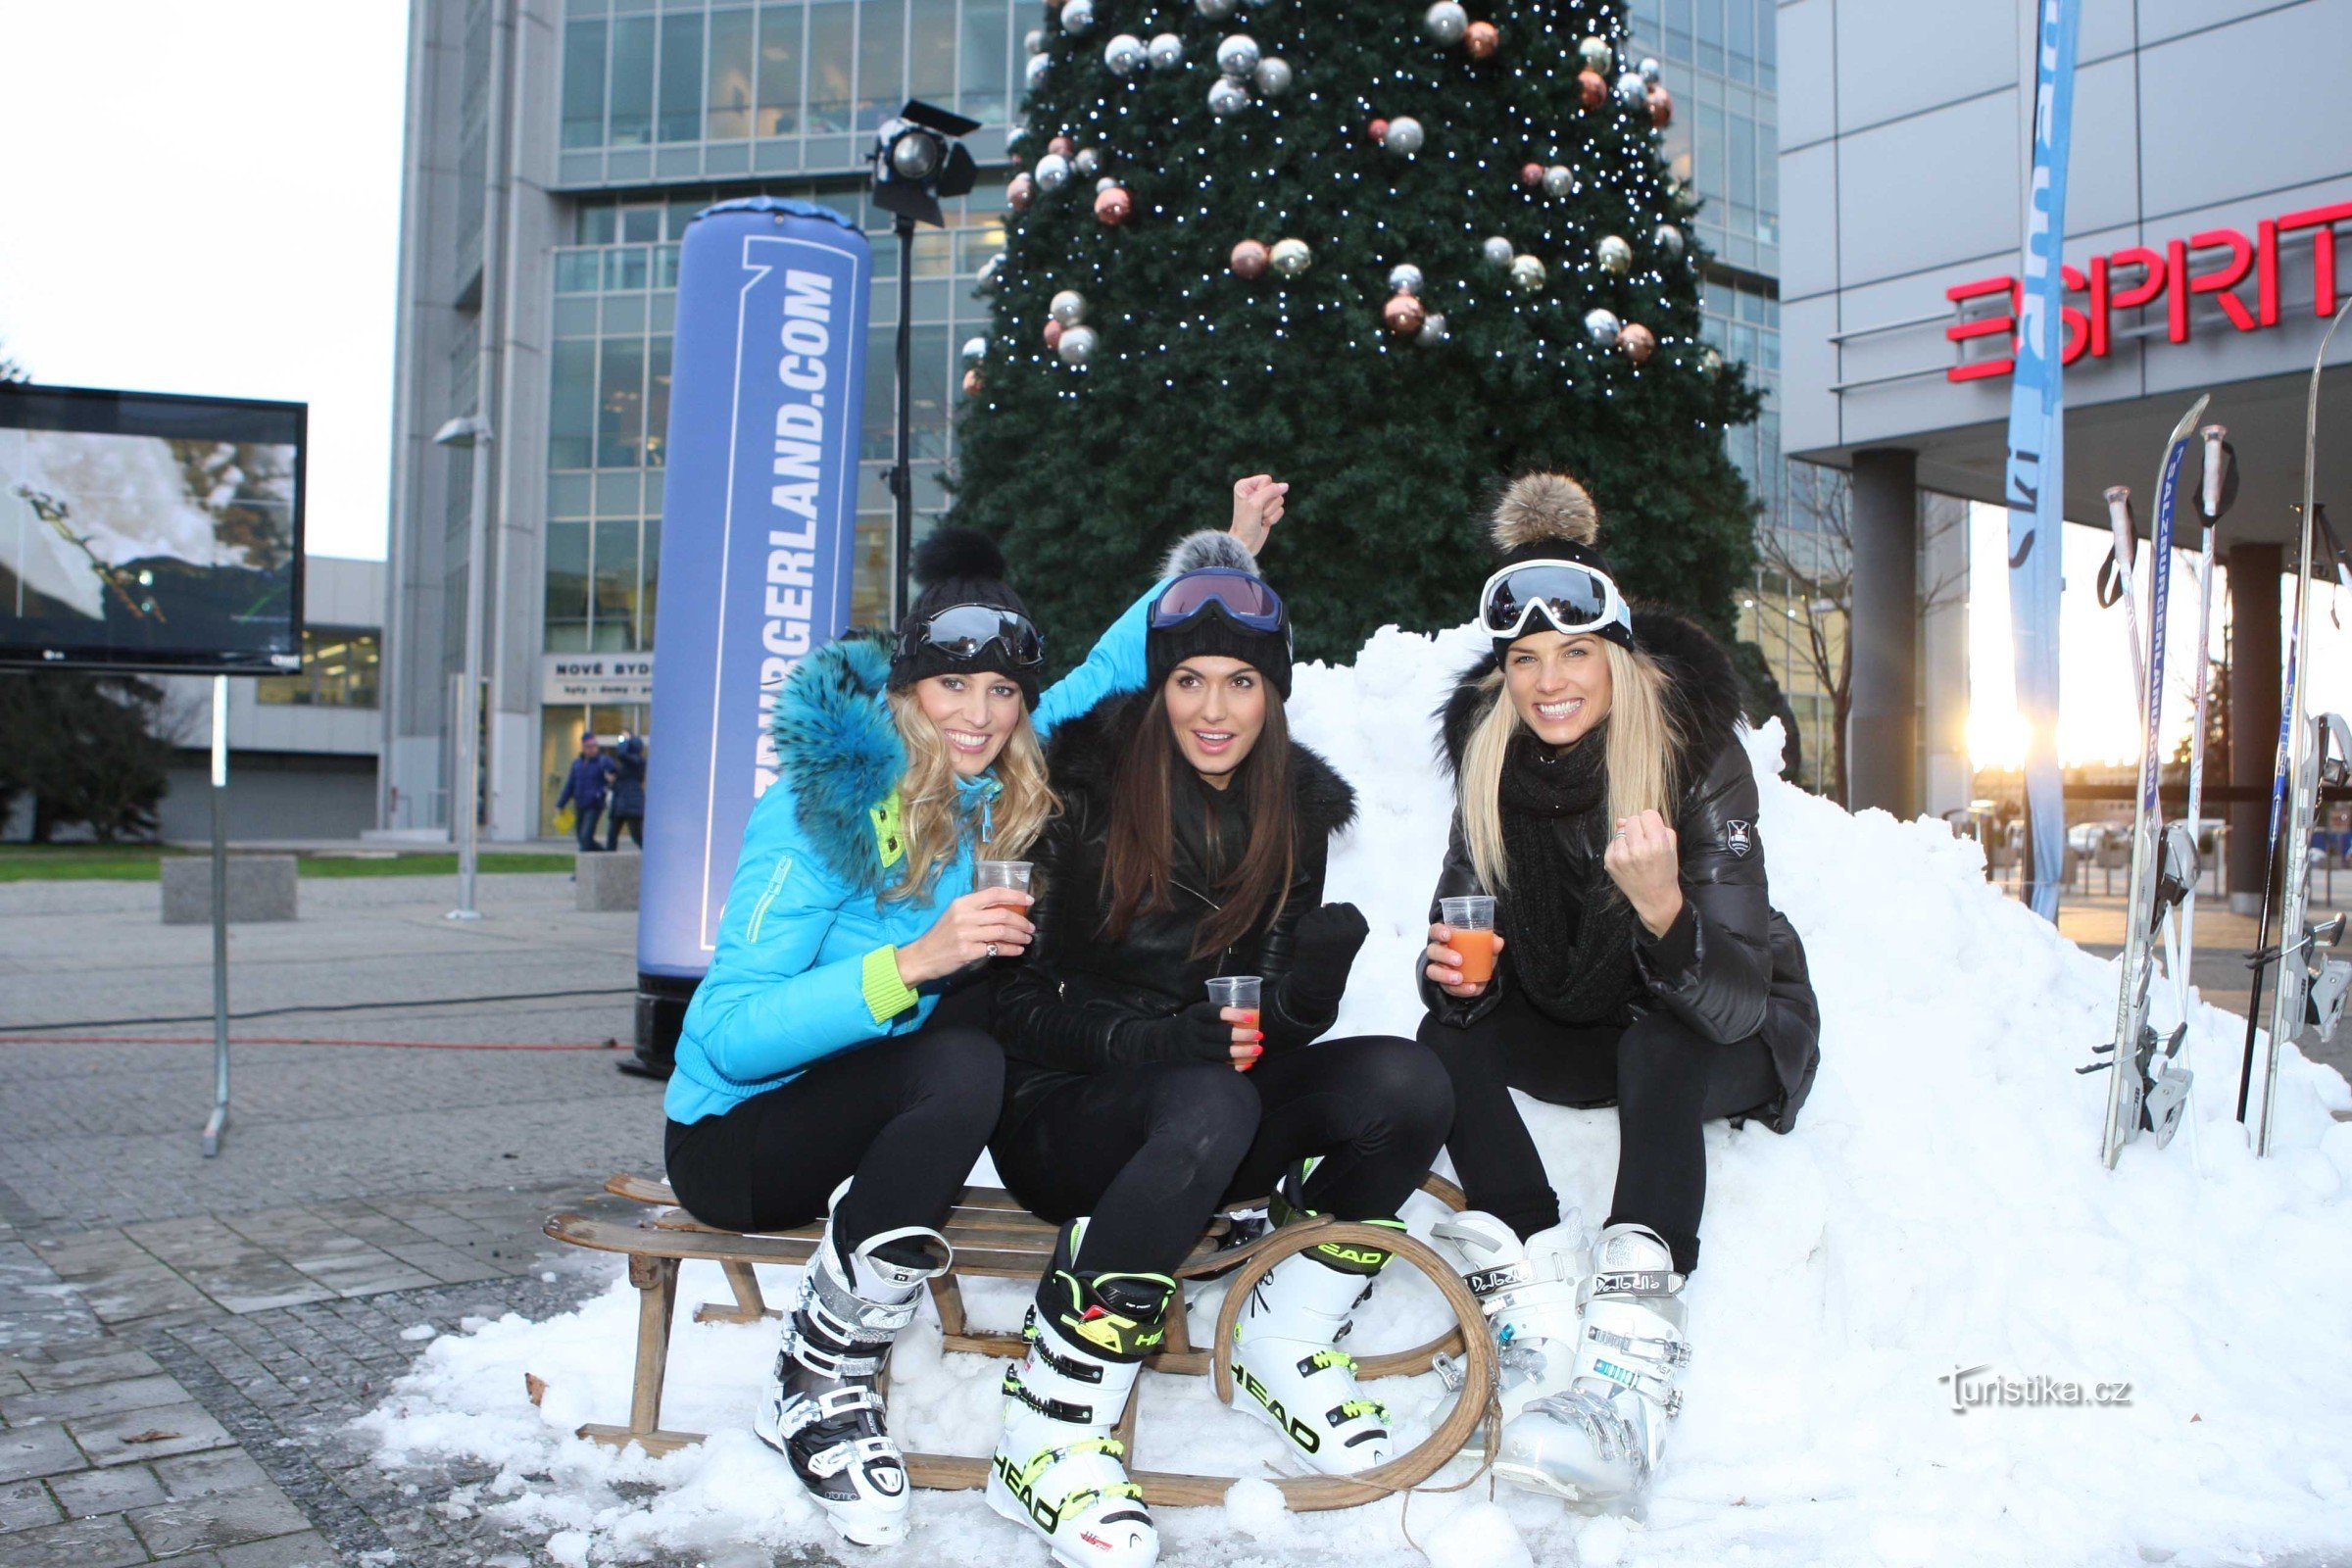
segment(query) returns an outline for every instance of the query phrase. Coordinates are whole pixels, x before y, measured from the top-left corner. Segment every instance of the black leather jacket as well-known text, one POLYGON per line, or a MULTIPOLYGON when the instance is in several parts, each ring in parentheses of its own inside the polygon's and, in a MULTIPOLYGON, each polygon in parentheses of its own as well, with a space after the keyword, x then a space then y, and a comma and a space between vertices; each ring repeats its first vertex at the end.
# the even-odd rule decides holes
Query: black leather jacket
MULTIPOLYGON (((1810 1089, 1819 1061, 1819 1013, 1801 942, 1788 919, 1770 905, 1763 849, 1756 827, 1758 789, 1750 764, 1733 727, 1738 715, 1738 677, 1725 653, 1702 629, 1668 612, 1645 609, 1636 614, 1636 637, 1645 649, 1667 664, 1685 710, 1684 790, 1674 822, 1679 848, 1684 909, 1661 937, 1640 929, 1635 947, 1643 990, 1630 1004, 1634 1013, 1662 1006, 1706 1040, 1729 1045, 1761 1033, 1773 1057, 1784 1094, 1758 1116, 1779 1132, 1788 1132, 1810 1089)), ((1562 861, 1595 889, 1611 886, 1598 867, 1608 840, 1604 812, 1556 819, 1552 843, 1562 861)), ((1439 1022, 1463 1027, 1494 1008, 1513 982, 1510 945, 1506 945, 1493 984, 1478 998, 1456 999, 1437 989, 1417 960, 1424 1004, 1439 1022)), ((1476 683, 1495 665, 1491 656, 1465 673, 1442 715, 1448 758, 1456 762, 1486 700, 1476 683)), ((1437 899, 1481 892, 1457 813, 1429 915, 1438 920, 1437 899)))
POLYGON ((1049 770, 1064 806, 1031 853, 1037 868, 1037 901, 1029 911, 1038 931, 1027 956, 998 984, 996 1029, 1008 1057, 1004 1126, 1009 1130, 1052 1086, 1071 1076, 1158 1058, 1125 1022, 1171 1016, 1206 998, 1205 981, 1221 974, 1257 974, 1265 982, 1260 1019, 1269 1053, 1308 1044, 1332 1027, 1337 1004, 1309 1004, 1295 995, 1290 979, 1293 935, 1301 915, 1321 905, 1330 836, 1353 819, 1354 792, 1321 757, 1295 742, 1291 748, 1298 841, 1294 878, 1281 907, 1234 946, 1195 958, 1191 950, 1200 924, 1216 906, 1213 888, 1179 833, 1172 870, 1173 908, 1140 912, 1123 938, 1113 941, 1102 933, 1104 860, 1114 766, 1150 705, 1142 696, 1117 697, 1057 727, 1047 750, 1049 770))

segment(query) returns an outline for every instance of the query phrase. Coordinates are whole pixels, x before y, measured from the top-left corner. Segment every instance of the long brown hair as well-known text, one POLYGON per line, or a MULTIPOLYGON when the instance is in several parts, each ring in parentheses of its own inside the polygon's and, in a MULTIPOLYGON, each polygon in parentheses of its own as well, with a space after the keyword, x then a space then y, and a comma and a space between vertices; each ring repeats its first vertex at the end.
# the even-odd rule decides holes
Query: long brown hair
MULTIPOLYGON (((1112 941, 1123 940, 1139 912, 1171 907, 1174 791, 1189 766, 1178 748, 1161 689, 1154 693, 1114 772, 1103 879, 1106 908, 1102 931, 1112 941)), ((1295 873, 1297 855, 1291 742, 1281 694, 1266 682, 1264 722, 1251 752, 1236 769, 1227 788, 1238 791, 1250 826, 1247 848, 1221 886, 1205 890, 1220 906, 1198 928, 1191 953, 1195 959, 1238 942, 1263 919, 1279 910, 1295 873)))

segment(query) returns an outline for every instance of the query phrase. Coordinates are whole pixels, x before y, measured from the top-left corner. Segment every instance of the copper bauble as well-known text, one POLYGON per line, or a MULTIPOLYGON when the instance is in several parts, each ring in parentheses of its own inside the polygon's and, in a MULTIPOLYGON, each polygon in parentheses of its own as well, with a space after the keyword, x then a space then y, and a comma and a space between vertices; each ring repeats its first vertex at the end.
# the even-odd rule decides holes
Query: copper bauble
POLYGON ((1384 143, 1390 126, 1386 118, 1375 118, 1367 124, 1367 133, 1371 141, 1376 144, 1384 143))
POLYGON ((1234 246, 1229 259, 1230 270, 1237 276, 1246 280, 1252 280, 1261 276, 1267 269, 1269 258, 1268 246, 1255 239, 1246 239, 1234 246))
POLYGON ((1050 140, 1048 147, 1049 153, 1067 158, 1073 157, 1076 149, 1073 139, 1066 135, 1056 135, 1050 140))
POLYGON ((1533 161, 1522 166, 1518 176, 1521 186, 1532 188, 1540 184, 1544 176, 1544 167, 1533 161))
POLYGON ((976 396, 981 391, 983 383, 980 371, 976 368, 965 370, 961 382, 963 394, 967 397, 976 396))
POLYGON ((1673 100, 1670 91, 1661 85, 1649 87, 1645 99, 1651 124, 1658 128, 1664 128, 1671 123, 1673 117, 1673 100))
POLYGON ((1657 348, 1657 339, 1651 329, 1639 322, 1628 322, 1621 327, 1616 346, 1637 365, 1646 363, 1657 348))
POLYGON ((1056 350, 1066 329, 1060 320, 1049 318, 1043 330, 1043 339, 1049 351, 1056 350))
POLYGON ((1006 188, 1006 199, 1008 207, 1015 213, 1023 212, 1028 208, 1035 194, 1035 182, 1030 172, 1024 172, 1012 177, 1006 188))
POLYGON ((1608 84, 1602 76, 1593 71, 1588 70, 1579 73, 1577 79, 1581 105, 1586 110, 1597 109, 1605 102, 1608 91, 1608 84))
POLYGON ((1402 337, 1418 334, 1427 318, 1425 309, 1420 301, 1410 294, 1398 293, 1391 298, 1383 308, 1383 321, 1386 328, 1392 335, 1402 337))
POLYGON ((1466 52, 1474 60, 1483 61, 1492 59, 1499 48, 1499 29, 1491 22, 1479 21, 1471 23, 1465 32, 1463 41, 1466 52))
POLYGON ((1094 205, 1095 216, 1105 225, 1116 226, 1126 221, 1133 213, 1133 199, 1124 187, 1113 185, 1098 193, 1094 205))

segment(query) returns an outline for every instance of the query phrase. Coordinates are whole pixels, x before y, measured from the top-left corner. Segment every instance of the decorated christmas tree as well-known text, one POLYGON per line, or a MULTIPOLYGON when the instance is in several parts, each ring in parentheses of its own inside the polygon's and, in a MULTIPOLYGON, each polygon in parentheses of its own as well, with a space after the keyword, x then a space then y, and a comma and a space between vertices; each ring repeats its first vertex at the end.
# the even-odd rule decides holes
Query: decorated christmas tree
POLYGON ((982 273, 993 298, 992 334, 967 345, 955 518, 999 535, 1061 661, 1100 625, 1110 585, 1134 582, 1177 531, 1222 520, 1234 479, 1263 469, 1294 485, 1271 574, 1293 603, 1301 657, 1344 657, 1383 622, 1427 629, 1465 620, 1489 565, 1473 519, 1494 479, 1547 466, 1583 476, 1604 512, 1604 541, 1630 592, 1679 604, 1723 631, 1751 562, 1752 502, 1721 437, 1755 407, 1739 371, 1701 343, 1691 204, 1661 161, 1655 135, 1674 110, 1652 64, 1628 56, 1623 6, 1509 0, 1366 5, 1331 0, 1061 0, 1035 34, 1005 250, 982 273))

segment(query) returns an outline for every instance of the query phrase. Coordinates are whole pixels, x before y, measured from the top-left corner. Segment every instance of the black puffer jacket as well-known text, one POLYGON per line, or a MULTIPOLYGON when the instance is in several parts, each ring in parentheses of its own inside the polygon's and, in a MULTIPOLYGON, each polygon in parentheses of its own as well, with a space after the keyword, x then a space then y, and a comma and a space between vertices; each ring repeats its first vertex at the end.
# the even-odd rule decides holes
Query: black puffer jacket
MULTIPOLYGON (((1635 612, 1636 639, 1668 669, 1686 736, 1678 774, 1687 781, 1674 823, 1680 849, 1684 910, 1661 938, 1636 928, 1641 993, 1627 1000, 1630 1013, 1662 1006, 1707 1040, 1728 1044, 1761 1033, 1772 1054, 1784 1094, 1756 1114, 1777 1132, 1788 1133, 1812 1085, 1819 1058, 1819 1013, 1801 943, 1789 922, 1769 904, 1763 849, 1756 827, 1758 787, 1735 727, 1740 715, 1740 679, 1725 651, 1705 630, 1669 612, 1645 608, 1635 612)), ((1556 819, 1551 841, 1562 863, 1602 896, 1614 896, 1614 885, 1599 868, 1610 829, 1603 809, 1556 819)), ((1513 982, 1512 944, 1544 940, 1543 934, 1513 930, 1506 900, 1498 921, 1507 939, 1494 983, 1476 999, 1455 999, 1421 976, 1424 1003, 1440 1022, 1465 1026, 1493 1009, 1513 982)), ((1446 760, 1455 770, 1488 700, 1477 684, 1497 666, 1491 654, 1463 673, 1441 715, 1446 760)), ((1438 920, 1438 898, 1485 892, 1473 867, 1457 811, 1429 919, 1438 920)))
MULTIPOLYGON (((1269 1053, 1308 1044, 1332 1027, 1337 1007, 1304 1005, 1290 985, 1292 939, 1299 918, 1321 905, 1330 837, 1354 817, 1354 792, 1321 757, 1295 742, 1291 748, 1298 841, 1294 878, 1282 906, 1235 946, 1195 959, 1191 951, 1200 924, 1216 907, 1213 886, 1179 833, 1172 869, 1173 908, 1140 912, 1123 938, 1114 942, 1102 934, 1104 862, 1115 766, 1151 707, 1147 697, 1135 694, 1110 700, 1057 727, 1047 749, 1050 775, 1065 806, 1032 853, 1037 866, 1037 901, 1029 912, 1038 932, 1025 960, 1011 966, 997 993, 996 1028, 1008 1057, 1004 1126, 1010 1130, 1052 1087, 1073 1075, 1152 1059, 1120 1024, 1174 1015, 1206 998, 1205 981, 1222 974, 1257 974, 1264 980, 1261 1024, 1269 1053)), ((1173 793, 1179 810, 1200 808, 1204 791, 1182 779, 1173 793)))

